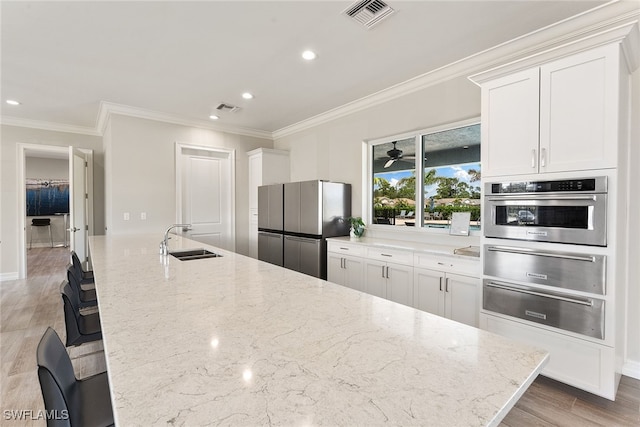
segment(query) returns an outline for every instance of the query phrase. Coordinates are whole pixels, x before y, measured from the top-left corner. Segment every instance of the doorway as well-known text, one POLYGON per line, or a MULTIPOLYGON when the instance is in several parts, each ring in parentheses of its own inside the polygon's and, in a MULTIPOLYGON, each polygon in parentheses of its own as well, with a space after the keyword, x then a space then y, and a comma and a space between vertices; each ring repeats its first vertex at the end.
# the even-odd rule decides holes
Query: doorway
MULTIPOLYGON (((92 151, 75 149, 68 147, 50 146, 35 144, 18 144, 18 162, 16 183, 18 196, 18 210, 17 215, 19 228, 22 232, 18 241, 18 278, 22 279, 28 276, 29 262, 38 261, 34 257, 46 257, 51 255, 52 251, 56 252, 73 250, 86 255, 86 236, 83 240, 74 239, 73 226, 78 217, 82 217, 84 221, 81 235, 93 234, 92 151), (46 197, 51 198, 53 193, 61 199, 66 198, 67 204, 58 204, 43 210, 33 209, 33 203, 42 204, 42 201, 37 201, 37 196, 30 195, 31 199, 27 201, 27 182, 32 186, 47 187, 53 185, 57 186, 56 191, 48 192, 46 197), (82 170, 80 175, 75 178, 72 169, 74 152, 82 155, 82 170), (50 226, 43 230, 31 226, 31 218, 36 217, 50 219, 50 226), (82 185, 77 186, 79 191, 74 190, 74 181, 81 180, 82 185), (26 255, 31 245, 34 251, 26 255), (64 197, 57 193, 66 191, 64 197), (74 206, 74 193, 76 197, 76 209, 74 206)), ((76 176, 78 170, 76 165, 76 176)))
POLYGON ((184 236, 197 241, 235 252, 235 150, 230 150, 176 143, 176 168, 177 222, 192 224, 192 229, 183 231, 184 236))

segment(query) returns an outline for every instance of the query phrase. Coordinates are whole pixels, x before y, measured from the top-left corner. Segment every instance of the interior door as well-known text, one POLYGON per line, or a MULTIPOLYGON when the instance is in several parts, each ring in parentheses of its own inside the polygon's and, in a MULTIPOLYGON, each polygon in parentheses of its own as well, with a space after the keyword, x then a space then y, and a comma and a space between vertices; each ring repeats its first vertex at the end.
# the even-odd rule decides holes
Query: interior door
POLYGON ((87 164, 87 155, 78 149, 73 147, 69 147, 69 183, 70 187, 69 206, 70 212, 68 225, 70 234, 70 246, 71 250, 75 251, 85 268, 88 258, 88 207, 87 164))
POLYGON ((233 166, 234 155, 233 151, 203 147, 186 146, 178 144, 177 163, 178 169, 176 175, 178 186, 178 222, 191 224, 191 229, 184 232, 185 237, 231 251, 235 250, 234 191, 233 166))

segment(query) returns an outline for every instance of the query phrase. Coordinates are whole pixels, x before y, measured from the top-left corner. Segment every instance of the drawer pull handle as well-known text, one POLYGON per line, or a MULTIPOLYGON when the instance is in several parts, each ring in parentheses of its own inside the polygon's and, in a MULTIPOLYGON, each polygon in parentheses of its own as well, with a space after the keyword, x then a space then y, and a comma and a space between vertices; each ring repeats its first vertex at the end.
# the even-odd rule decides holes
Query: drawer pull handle
POLYGON ((584 300, 572 298, 551 294, 541 292, 537 292, 509 286, 493 283, 495 282, 488 282, 486 286, 505 290, 509 291, 518 292, 531 295, 538 296, 551 299, 559 300, 571 303, 592 307, 593 305, 593 300, 584 300))
POLYGON ((390 257, 394 256, 393 255, 381 253, 381 256, 390 257))
POLYGON ((348 251, 349 249, 350 248, 340 247, 341 250, 345 250, 348 251))
POLYGON ((573 260, 578 261, 595 262, 595 257, 591 256, 585 256, 573 255, 550 252, 522 249, 518 249, 514 248, 497 246, 489 246, 486 250, 493 252, 501 252, 528 255, 542 256, 555 258, 559 258, 573 260))

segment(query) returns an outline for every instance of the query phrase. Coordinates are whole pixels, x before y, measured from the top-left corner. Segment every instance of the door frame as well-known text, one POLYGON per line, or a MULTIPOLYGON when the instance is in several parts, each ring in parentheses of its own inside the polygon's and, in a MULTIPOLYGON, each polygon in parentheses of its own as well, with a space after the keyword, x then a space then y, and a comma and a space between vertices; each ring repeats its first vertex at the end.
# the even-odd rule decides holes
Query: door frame
POLYGON ((176 223, 182 223, 182 168, 181 156, 184 149, 200 150, 215 153, 220 153, 228 156, 229 166, 230 199, 230 227, 231 251, 235 252, 236 248, 236 197, 235 164, 235 150, 209 146, 204 146, 176 141, 175 144, 175 174, 176 196, 176 223))
MULTIPOLYGON (((55 146, 26 143, 17 143, 17 150, 16 187, 18 230, 21 230, 21 236, 17 239, 18 247, 18 279, 23 279, 27 277, 27 257, 26 208, 26 199, 25 195, 26 183, 26 162, 27 152, 36 152, 64 154, 68 160, 70 146, 55 146)), ((77 148, 87 156, 87 187, 88 191, 87 206, 87 221, 89 235, 93 235, 94 228, 93 213, 93 150, 77 148)))

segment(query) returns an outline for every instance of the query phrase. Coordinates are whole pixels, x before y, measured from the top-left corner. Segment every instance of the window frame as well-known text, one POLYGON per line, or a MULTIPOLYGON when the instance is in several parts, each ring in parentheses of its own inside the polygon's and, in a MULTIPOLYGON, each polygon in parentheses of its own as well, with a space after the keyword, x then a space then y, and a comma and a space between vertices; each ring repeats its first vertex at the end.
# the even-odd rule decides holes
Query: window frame
MULTIPOLYGON (((424 152, 422 148, 422 137, 426 135, 469 126, 481 123, 480 116, 427 128, 364 141, 366 145, 366 174, 365 181, 366 189, 363 193, 366 197, 365 203, 364 215, 367 226, 377 231, 414 232, 436 234, 449 234, 449 228, 430 228, 424 227, 424 215, 416 215, 416 222, 415 227, 400 227, 373 223, 373 205, 374 195, 373 180, 374 176, 373 167, 373 147, 379 145, 405 139, 414 138, 415 150, 415 195, 416 207, 420 207, 420 213, 424 208, 424 190, 422 184, 424 177, 424 167, 417 167, 417 165, 424 165, 424 152)), ((481 235, 481 230, 471 230, 470 235, 481 235)), ((482 168, 481 158, 479 162, 482 168)))

